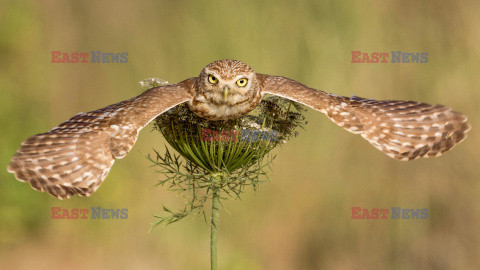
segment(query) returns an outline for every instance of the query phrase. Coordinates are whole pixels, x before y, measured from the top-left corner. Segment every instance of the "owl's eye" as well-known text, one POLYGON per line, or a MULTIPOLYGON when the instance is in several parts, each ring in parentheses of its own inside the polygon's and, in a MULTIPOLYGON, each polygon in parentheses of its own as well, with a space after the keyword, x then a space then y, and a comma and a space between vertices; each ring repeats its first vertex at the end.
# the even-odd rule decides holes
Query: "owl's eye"
POLYGON ((245 78, 243 78, 236 81, 236 82, 238 86, 243 87, 247 85, 248 80, 245 78))
POLYGON ((214 76, 213 75, 209 75, 208 77, 208 81, 212 84, 216 84, 218 83, 218 79, 214 76))

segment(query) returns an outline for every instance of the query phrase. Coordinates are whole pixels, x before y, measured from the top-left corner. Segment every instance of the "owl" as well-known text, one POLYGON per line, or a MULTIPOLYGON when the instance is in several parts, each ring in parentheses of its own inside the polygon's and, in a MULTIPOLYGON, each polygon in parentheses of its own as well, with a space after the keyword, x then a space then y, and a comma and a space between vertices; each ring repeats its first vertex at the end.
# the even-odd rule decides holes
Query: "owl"
POLYGON ((452 111, 449 107, 412 101, 386 100, 382 101, 354 96, 349 97, 339 96, 315 89, 288 78, 257 73, 245 63, 235 60, 220 60, 209 64, 201 71, 198 77, 190 78, 176 84, 154 87, 135 97, 91 112, 77 114, 65 122, 45 133, 35 135, 25 140, 12 158, 7 168, 20 181, 27 182, 36 190, 48 193, 60 199, 70 198, 72 195, 89 196, 96 191, 109 172, 115 160, 123 158, 132 148, 137 139, 139 131, 160 114, 179 104, 187 103, 191 111, 201 117, 212 121, 234 119, 246 114, 255 108, 266 94, 274 95, 298 102, 324 114, 337 125, 352 133, 360 135, 375 147, 394 159, 409 160, 439 156, 466 138, 466 134, 470 128, 465 115, 452 111))

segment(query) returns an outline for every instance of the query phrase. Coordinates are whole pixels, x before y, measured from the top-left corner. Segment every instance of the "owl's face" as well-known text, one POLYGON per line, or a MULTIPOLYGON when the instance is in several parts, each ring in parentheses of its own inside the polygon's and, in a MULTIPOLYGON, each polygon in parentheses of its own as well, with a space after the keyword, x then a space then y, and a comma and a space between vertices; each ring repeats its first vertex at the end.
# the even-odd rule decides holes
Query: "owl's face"
POLYGON ((221 60, 212 63, 205 67, 200 74, 198 83, 200 90, 205 96, 205 98, 211 102, 218 104, 224 104, 232 106, 238 103, 249 99, 254 94, 258 86, 254 70, 247 65, 239 61, 233 60, 221 60))
POLYGON ((221 60, 208 64, 202 71, 198 77, 196 84, 197 92, 190 106, 193 112, 205 118, 215 120, 236 118, 252 110, 258 103, 261 97, 260 91, 255 71, 251 67, 244 63, 236 60, 221 60))

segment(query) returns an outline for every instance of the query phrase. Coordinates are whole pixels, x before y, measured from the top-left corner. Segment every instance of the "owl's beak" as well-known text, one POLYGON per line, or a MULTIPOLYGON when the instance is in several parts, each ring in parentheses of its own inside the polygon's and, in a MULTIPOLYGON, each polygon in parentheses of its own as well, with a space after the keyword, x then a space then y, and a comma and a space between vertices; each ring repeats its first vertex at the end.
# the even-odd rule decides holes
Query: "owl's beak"
POLYGON ((227 99, 230 89, 228 86, 225 86, 223 89, 224 96, 224 100, 228 100, 227 99))

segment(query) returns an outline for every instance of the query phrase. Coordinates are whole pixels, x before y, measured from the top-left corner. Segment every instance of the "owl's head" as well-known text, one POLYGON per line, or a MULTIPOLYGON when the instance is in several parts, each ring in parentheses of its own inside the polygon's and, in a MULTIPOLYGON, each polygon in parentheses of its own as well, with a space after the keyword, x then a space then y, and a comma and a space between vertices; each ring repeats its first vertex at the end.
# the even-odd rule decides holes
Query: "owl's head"
POLYGON ((255 71, 249 66, 241 61, 233 60, 218 60, 207 65, 200 74, 197 82, 198 90, 205 99, 212 103, 232 106, 252 99, 259 95, 259 89, 255 71))

